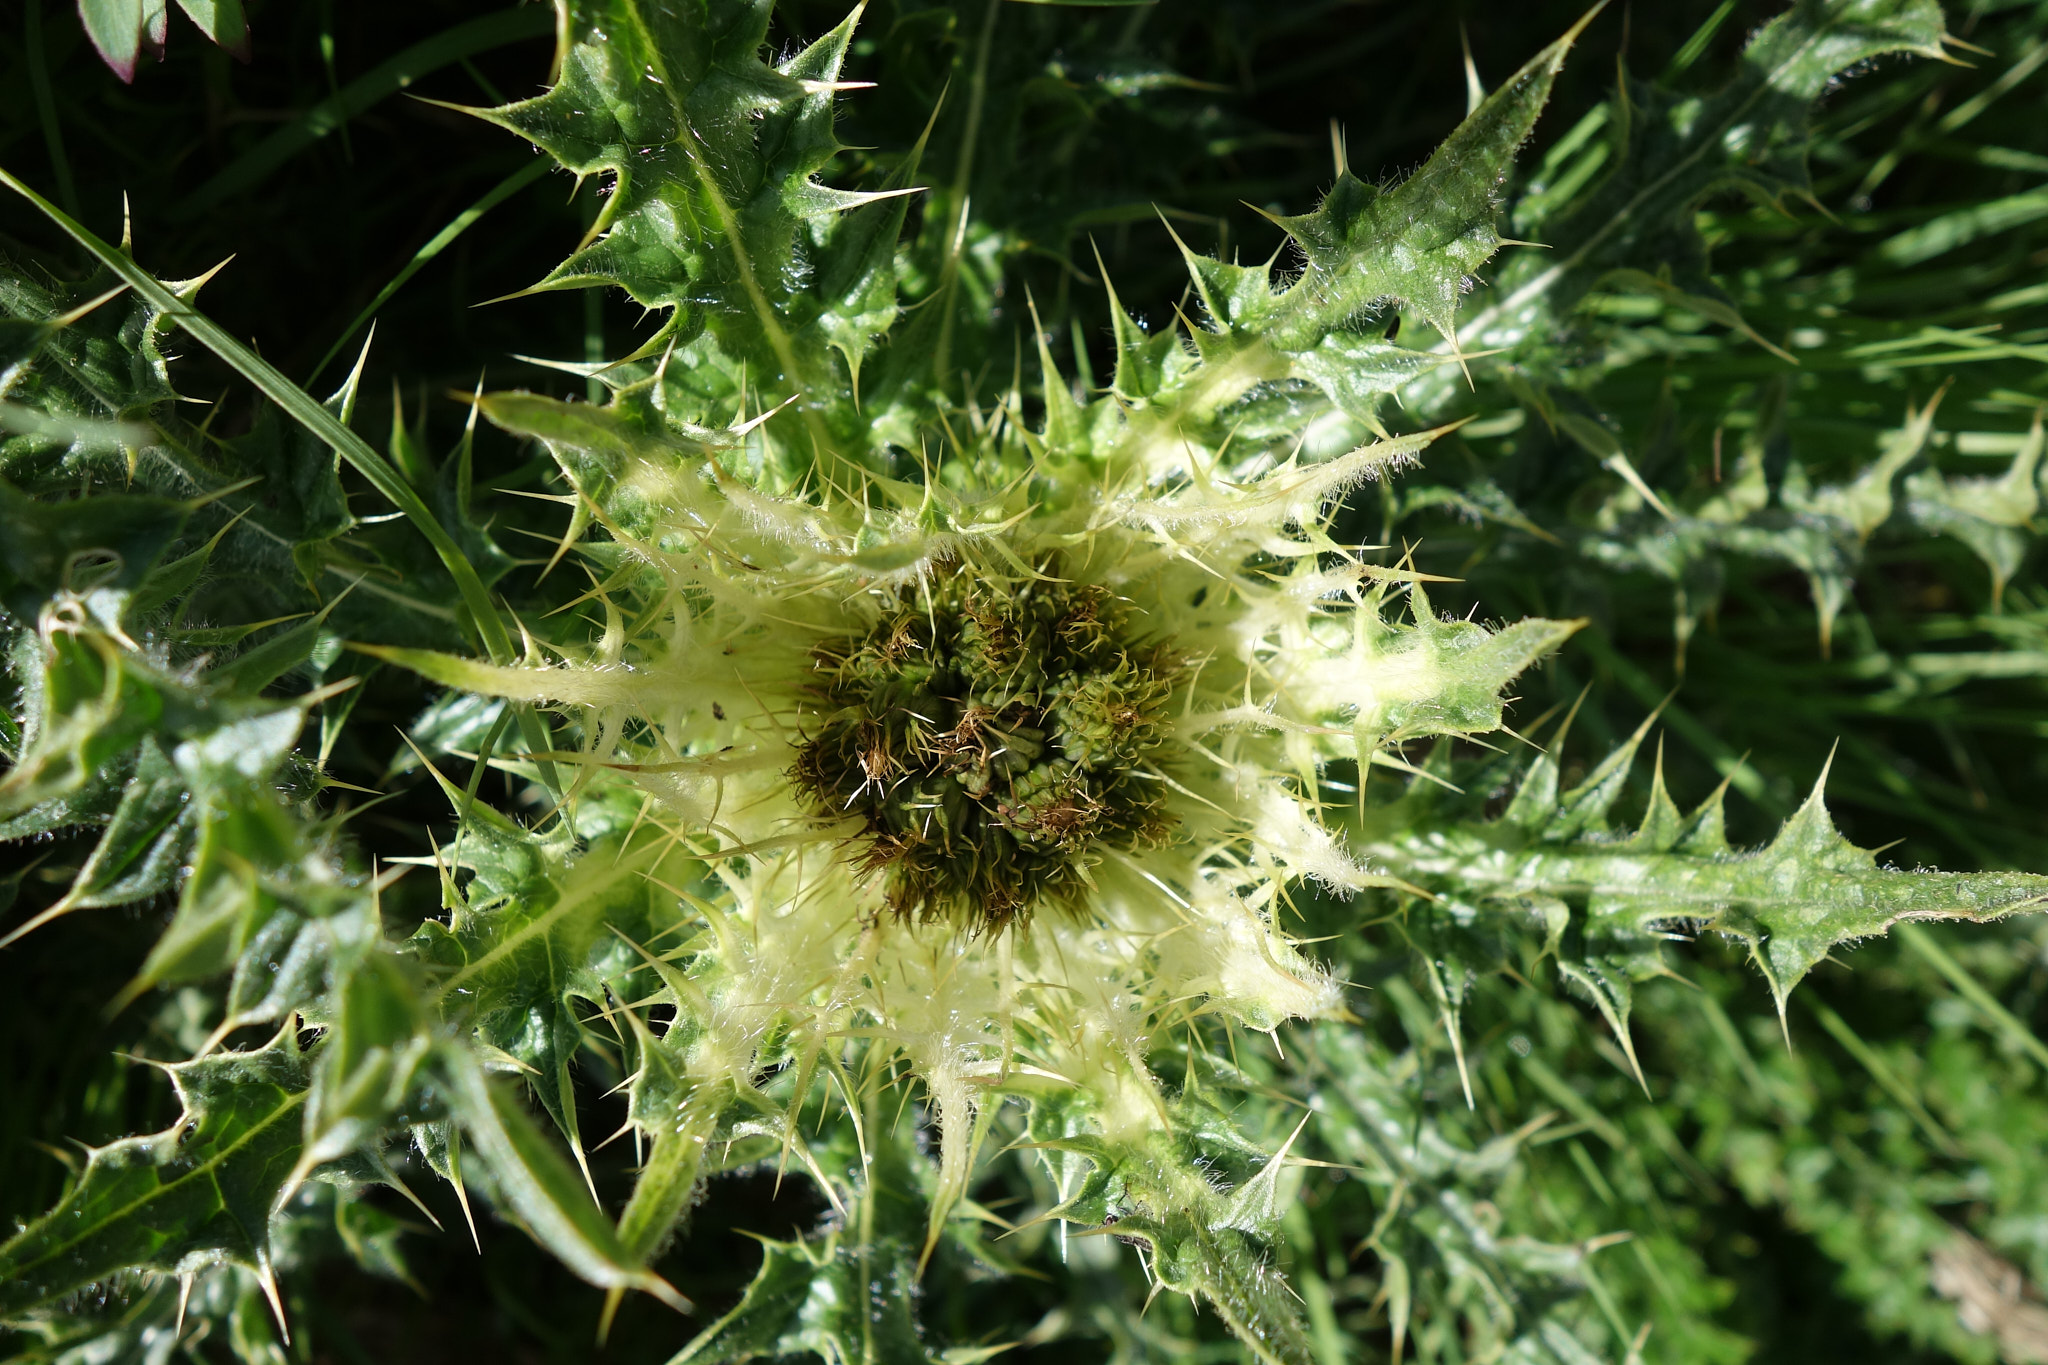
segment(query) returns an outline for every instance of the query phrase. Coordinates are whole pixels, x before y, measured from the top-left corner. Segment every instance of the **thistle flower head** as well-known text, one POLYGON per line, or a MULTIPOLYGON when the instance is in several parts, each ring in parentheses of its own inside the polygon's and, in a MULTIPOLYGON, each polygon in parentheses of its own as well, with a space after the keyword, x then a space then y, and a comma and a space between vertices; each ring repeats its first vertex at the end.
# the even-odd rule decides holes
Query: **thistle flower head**
POLYGON ((1426 444, 1433 434, 1374 442, 1320 463, 1261 452, 1232 465, 1190 450, 1165 471, 1149 431, 1100 458, 1058 460, 1035 432, 987 453, 1027 468, 998 487, 864 481, 858 497, 772 493, 730 471, 775 467, 774 433, 760 421, 714 430, 659 423, 657 375, 600 409, 515 394, 481 399, 488 417, 546 441, 610 540, 590 545, 605 628, 593 647, 508 667, 420 655, 406 660, 453 685, 568 709, 580 718, 584 789, 637 789, 637 821, 659 826, 692 865, 675 942, 644 946, 679 969, 677 1063, 696 1085, 737 1093, 778 1064, 880 1077, 905 1063, 929 1090, 942 1138, 932 1237, 967 1184, 978 1114, 994 1096, 1056 1090, 1077 1133, 1140 1147, 1162 1130, 1173 1097, 1150 1063, 1162 1039, 1205 1013, 1259 1028, 1342 1011, 1340 987, 1289 934, 1287 896, 1306 881, 1348 891, 1385 881, 1350 855, 1322 819, 1391 738, 1492 728, 1506 681, 1569 634, 1573 623, 1527 622, 1498 631, 1433 614, 1416 573, 1374 565, 1332 542, 1324 517, 1338 494, 1426 444))
MULTIPOLYGON (((1461 279, 1493 247, 1494 185, 1537 114, 1569 39, 1540 56, 1399 193, 1341 192, 1288 230, 1313 248, 1297 281, 1189 255, 1207 324, 1149 335, 1109 298, 1118 359, 1107 393, 1077 393, 1037 338, 1039 387, 958 397, 947 380, 952 328, 960 250, 910 273, 893 253, 902 199, 822 190, 809 178, 834 154, 829 97, 854 21, 772 70, 735 38, 704 80, 742 76, 765 108, 760 128, 705 122, 667 143, 715 159, 621 165, 599 135, 632 106, 635 146, 694 117, 669 41, 688 46, 684 19, 617 27, 571 3, 563 82, 543 98, 491 113, 580 171, 618 174, 601 232, 545 288, 612 278, 670 318, 651 343, 608 372, 609 406, 499 393, 478 400, 493 423, 546 444, 566 478, 603 628, 588 645, 531 641, 520 666, 393 653, 441 682, 566 712, 580 738, 571 793, 663 833, 656 877, 675 897, 677 921, 637 948, 658 965, 677 1024, 646 1044, 636 1094, 660 1065, 677 1080, 638 1120, 658 1144, 744 1122, 799 1150, 791 1113, 825 1074, 846 1100, 907 1070, 925 1085, 941 1137, 926 1256, 964 1190, 994 1102, 1019 1096, 1074 1218, 1114 1213, 1151 1245, 1165 1283, 1218 1298, 1169 1266, 1218 1263, 1187 1248, 1263 1234, 1278 1212, 1228 1209, 1173 1136, 1184 1099, 1154 1071, 1162 1047, 1207 1016, 1266 1031, 1289 1019, 1342 1014, 1340 986, 1290 935, 1289 895, 1309 882, 1343 893, 1386 882, 1325 823, 1397 740, 1496 728, 1505 684, 1577 625, 1529 620, 1500 630, 1435 615, 1419 574, 1337 541, 1329 517, 1342 495, 1423 451, 1440 432, 1390 436, 1374 415, 1381 394, 1453 358, 1353 335, 1351 320, 1408 299, 1444 334, 1461 279), (863 391, 853 382, 909 273, 940 282, 863 391), (656 245, 676 233, 689 280, 663 275, 656 245)), ((622 1228, 671 1226, 690 1181, 674 1174, 627 1212, 622 1228)), ((1223 1258, 1265 1276, 1251 1242, 1223 1258)))

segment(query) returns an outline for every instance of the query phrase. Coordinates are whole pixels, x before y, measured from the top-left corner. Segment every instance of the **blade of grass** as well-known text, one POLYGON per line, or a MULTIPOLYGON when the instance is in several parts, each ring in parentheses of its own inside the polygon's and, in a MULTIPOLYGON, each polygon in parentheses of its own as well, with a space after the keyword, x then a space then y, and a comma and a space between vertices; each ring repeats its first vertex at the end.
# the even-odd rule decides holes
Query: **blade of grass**
POLYGON ((1662 79, 1669 81, 1686 71, 1703 55, 1717 33, 1736 8, 1736 0, 1724 0, 1678 50, 1665 69, 1662 79))
POLYGON ((497 88, 468 58, 462 58, 458 63, 490 101, 494 106, 510 103, 497 88))
MULTIPOLYGON (((340 99, 341 91, 335 59, 335 44, 332 0, 323 0, 320 13, 319 47, 331 99, 340 99)), ((339 127, 345 163, 353 164, 353 151, 345 117, 339 127)))
POLYGON ((75 215, 79 212, 75 186, 64 144, 48 71, 42 32, 42 12, 44 0, 29 0, 25 6, 25 54, 36 108, 57 183, 59 198, 67 211, 75 215))
POLYGON ((346 122, 425 75, 477 53, 553 32, 554 15, 548 6, 525 6, 483 17, 453 27, 402 52, 354 80, 239 157, 184 199, 171 213, 175 221, 193 218, 230 196, 252 187, 314 142, 342 128, 346 122))
POLYGON ((2009 1011, 1960 963, 1949 954, 1923 926, 1908 922, 1897 925, 1894 931, 1905 945, 1936 968, 1962 996, 1986 1016, 1991 1023, 2031 1056, 2041 1066, 2048 1069, 2048 1048, 2027 1024, 2009 1011))
POLYGON ((1926 1108, 1918 1096, 1852 1028, 1829 1006, 1808 991, 1804 1001, 1823 1027, 1911 1117, 1936 1149, 1953 1158, 1961 1158, 1963 1154, 1955 1139, 1926 1108))
POLYGON ((411 259, 358 314, 311 371, 306 382, 309 388, 350 340, 412 276, 436 257, 490 210, 553 168, 546 158, 537 158, 500 182, 446 225, 417 251, 411 259))
POLYGON ((1538 1057, 1532 1056, 1521 1061, 1521 1069, 1547 1097, 1564 1109, 1617 1152, 1629 1150, 1633 1145, 1628 1137, 1620 1128, 1538 1057))

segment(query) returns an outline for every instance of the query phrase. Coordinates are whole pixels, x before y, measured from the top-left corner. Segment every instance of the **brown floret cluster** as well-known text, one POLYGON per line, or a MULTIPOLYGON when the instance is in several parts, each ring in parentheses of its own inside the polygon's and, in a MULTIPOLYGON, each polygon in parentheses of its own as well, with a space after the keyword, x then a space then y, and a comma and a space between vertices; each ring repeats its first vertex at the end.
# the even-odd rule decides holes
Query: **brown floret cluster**
POLYGON ((1047 556, 1027 580, 995 581, 953 565, 919 587, 901 590, 865 635, 831 640, 815 648, 814 704, 791 776, 822 818, 861 817, 859 867, 884 876, 888 906, 898 918, 962 923, 977 933, 995 933, 1047 904, 1072 909, 1082 900, 1103 850, 1154 847, 1171 834, 1162 757, 1169 746, 1168 709, 1185 667, 1169 646, 1132 639, 1129 607, 1102 587, 1064 579, 1058 558, 1047 556))

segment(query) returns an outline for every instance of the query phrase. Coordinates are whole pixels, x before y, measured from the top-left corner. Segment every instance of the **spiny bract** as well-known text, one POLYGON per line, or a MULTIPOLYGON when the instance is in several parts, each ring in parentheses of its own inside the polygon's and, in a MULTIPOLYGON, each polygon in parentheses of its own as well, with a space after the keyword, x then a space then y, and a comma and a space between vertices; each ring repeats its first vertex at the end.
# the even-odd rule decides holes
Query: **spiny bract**
POLYGON ((1157 1125, 1168 1097, 1145 1062, 1157 1038, 1193 1011, 1220 1011, 1257 1028, 1341 1010, 1338 988, 1287 938, 1284 891, 1307 877, 1344 890, 1381 883, 1323 826, 1323 770, 1370 759, 1387 737, 1477 731, 1498 723, 1500 687, 1570 633, 1571 623, 1527 622, 1499 631, 1435 618, 1412 575, 1333 554, 1316 518, 1334 492, 1420 442, 1379 442, 1313 467, 1289 460, 1161 490, 1140 479, 1074 484, 1050 470, 1001 490, 902 489, 914 505, 772 497, 722 472, 731 464, 771 462, 764 429, 626 442, 621 432, 655 430, 658 377, 623 391, 608 410, 508 394, 481 400, 492 420, 542 435, 584 487, 600 450, 606 484, 630 492, 631 522, 593 510, 611 534, 594 594, 611 623, 593 654, 514 667, 390 650, 386 655, 469 691, 583 708, 587 752, 551 755, 597 784, 633 783, 649 798, 644 813, 705 866, 689 902, 717 941, 684 949, 697 1032, 682 1065, 697 1086, 740 1086, 764 1064, 768 1040, 809 1067, 850 1028, 905 1054, 940 1109, 945 1188, 957 1196, 966 1176, 973 1114, 984 1096, 1023 1086, 1077 1086, 1104 1132, 1138 1142, 1157 1125), (1414 622, 1382 616, 1395 593, 1410 595, 1414 622), (956 854, 939 842, 948 827, 981 842, 956 854), (1042 896, 1067 913, 1021 915, 1042 896))

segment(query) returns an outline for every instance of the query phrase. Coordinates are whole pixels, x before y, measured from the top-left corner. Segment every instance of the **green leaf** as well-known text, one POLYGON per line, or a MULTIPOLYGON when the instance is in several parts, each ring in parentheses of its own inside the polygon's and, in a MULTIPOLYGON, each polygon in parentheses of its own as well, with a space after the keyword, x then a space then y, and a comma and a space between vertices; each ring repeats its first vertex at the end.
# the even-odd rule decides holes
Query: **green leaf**
POLYGON ((1378 630, 1385 652, 1431 671, 1437 684, 1420 697, 1390 698, 1370 714, 1347 718, 1374 737, 1389 736, 1399 739, 1454 733, 1475 734, 1495 730, 1501 725, 1504 687, 1536 661, 1552 653, 1584 625, 1583 621, 1524 620, 1492 632, 1472 621, 1438 618, 1420 582, 1409 585, 1412 625, 1403 628, 1382 623, 1378 630))
POLYGON ((1656 944, 1672 930, 1716 931, 1747 942, 1781 1006, 1804 975, 1838 943, 1880 935, 1901 919, 1991 919, 2048 905, 2048 877, 2014 872, 1953 873, 1893 870, 1842 837, 1827 814, 1819 785, 1768 846, 1731 850, 1722 834, 1721 792, 1681 820, 1657 776, 1648 809, 1631 836, 1608 833, 1606 820, 1623 787, 1618 780, 1644 736, 1641 731, 1569 793, 1556 795, 1554 759, 1544 756, 1524 776, 1506 815, 1493 821, 1460 816, 1433 791, 1365 812, 1353 850, 1393 875, 1477 913, 1508 920, 1548 905, 1567 913, 1573 949, 1559 964, 1589 992, 1626 1039, 1627 981, 1662 970, 1656 944))
MULTIPOLYGON (((1390 190, 1368 185, 1341 166, 1333 186, 1311 214, 1273 218, 1300 252, 1303 269, 1283 290, 1273 289, 1272 262, 1246 268, 1181 250, 1210 320, 1209 330, 1193 336, 1207 365, 1186 387, 1229 401, 1262 378, 1274 351, 1290 359, 1292 373, 1317 385, 1340 409, 1370 421, 1380 399, 1450 357, 1408 350, 1361 331, 1385 308, 1412 310, 1448 339, 1456 340, 1456 303, 1471 286, 1473 272, 1498 251, 1499 188, 1548 99, 1556 74, 1597 7, 1484 100, 1414 174, 1390 190)), ((1150 357, 1112 295, 1119 350, 1117 393, 1126 397, 1159 389, 1158 367, 1180 355, 1170 330, 1152 340, 1169 348, 1164 356, 1150 357)))
POLYGON ((365 1200, 341 1198, 334 1202, 335 1229, 354 1262, 370 1274, 405 1284, 424 1297, 425 1291, 411 1273, 403 1254, 402 1239, 409 1228, 403 1220, 365 1200))
POLYGON ((337 598, 310 619, 282 630, 213 670, 207 677, 213 685, 245 694, 257 694, 285 674, 308 660, 326 629, 325 622, 341 599, 337 598))
POLYGON ((241 0, 178 0, 179 6, 210 40, 229 51, 246 63, 250 59, 249 32, 241 0))
MULTIPOLYGON (((167 37, 167 0, 79 0, 80 14, 88 34, 102 59, 126 83, 133 83, 138 55, 145 47, 161 61, 167 37)), ((241 0, 178 0, 179 6, 210 40, 229 50, 245 62, 250 59, 249 36, 241 0)))
POLYGON ((275 918, 331 915, 353 899, 352 891, 331 877, 300 824, 266 781, 296 740, 303 718, 296 707, 256 715, 180 743, 171 755, 196 798, 200 833, 176 911, 128 990, 132 994, 151 986, 204 979, 234 967, 275 918))
POLYGON ((707 452, 700 433, 674 430, 650 400, 650 390, 637 386, 621 390, 609 406, 568 403, 538 395, 519 393, 491 394, 478 399, 480 411, 502 430, 540 440, 555 458, 577 492, 623 532, 640 533, 649 526, 656 505, 631 476, 638 468, 663 456, 680 463, 707 452))
POLYGON ((1149 1270, 1156 1283, 1211 1305, 1262 1365, 1305 1365, 1313 1358, 1296 1303, 1270 1255, 1280 1216, 1279 1182, 1287 1147, 1270 1157, 1245 1139, 1207 1096, 1190 1087, 1171 1103, 1150 1139, 1111 1141, 1096 1136, 1095 1098, 1084 1093, 1033 1098, 1028 1132, 1062 1191, 1073 1190, 1052 1213, 1066 1221, 1093 1224, 1088 1232, 1141 1240, 1150 1249, 1149 1270), (1233 1189, 1226 1183, 1231 1174, 1241 1176, 1233 1189))
POLYGON ((583 1182, 529 1116, 510 1087, 490 1082, 469 1052, 452 1047, 441 1054, 449 1102, 479 1156, 487 1163, 502 1197, 536 1240, 578 1276, 599 1287, 644 1290, 682 1311, 687 1305, 662 1278, 641 1267, 620 1242, 612 1225, 585 1190, 583 1182))
POLYGON ((27 705, 22 744, 13 767, 0 780, 0 819, 15 818, 28 810, 75 795, 157 728, 166 708, 166 696, 153 677, 135 668, 111 639, 94 631, 58 631, 24 649, 34 674, 21 680, 27 705))
MULTIPOLYGON (((755 1359, 785 1356, 807 1348, 801 1334, 793 1329, 803 1309, 811 1301, 821 1268, 813 1248, 801 1243, 763 1241, 763 1264, 735 1307, 704 1330, 670 1361, 670 1365, 731 1365, 755 1359)), ((828 1263, 837 1257, 827 1251, 828 1263)))
POLYGON ((730 1101, 730 1088, 721 1077, 698 1083, 687 1077, 686 1030, 656 1041, 631 1013, 641 1065, 629 1082, 629 1120, 651 1145, 618 1226, 621 1240, 629 1252, 645 1262, 663 1250, 695 1195, 706 1151, 730 1101))
POLYGON ((617 181, 592 240, 542 282, 542 289, 601 282, 618 285, 646 306, 678 309, 676 323, 693 332, 718 316, 749 332, 755 347, 789 344, 780 307, 790 301, 780 268, 793 252, 802 218, 847 206, 809 181, 839 149, 831 133, 831 89, 838 67, 852 29, 846 24, 776 70, 760 60, 770 8, 759 0, 701 0, 686 10, 622 0, 579 0, 569 6, 559 82, 542 96, 483 114, 527 138, 579 176, 608 173, 617 181))
POLYGON ((142 619, 168 607, 186 595, 205 571, 221 541, 231 526, 225 526, 197 549, 155 569, 129 597, 126 614, 129 619, 142 619))
POLYGON ((771 66, 761 56, 772 6, 762 0, 694 0, 684 7, 633 0, 573 0, 565 7, 557 82, 540 97, 476 113, 530 140, 579 177, 609 175, 613 187, 583 244, 534 289, 614 285, 669 319, 635 356, 667 350, 660 368, 671 381, 696 390, 691 419, 765 395, 805 394, 806 402, 789 420, 803 422, 815 448, 838 432, 843 454, 852 455, 871 440, 856 394, 862 361, 897 316, 897 244, 922 137, 882 190, 861 192, 826 187, 816 179, 843 149, 833 133, 834 103, 859 10, 815 42, 771 66))
MULTIPOLYGON (((314 580, 309 564, 324 543, 340 536, 355 524, 340 475, 340 463, 333 449, 300 426, 290 423, 274 406, 264 404, 249 430, 225 445, 242 468, 263 471, 263 505, 258 514, 266 528, 287 542, 302 579, 314 580)), ((335 395, 325 404, 332 413, 340 410, 335 395)))
MULTIPOLYGON (((682 106, 722 56, 737 72, 717 74, 735 95, 765 69, 756 56, 765 36, 766 10, 756 3, 699 8, 698 23, 658 16, 653 31, 634 5, 583 4, 569 11, 569 47, 558 55, 559 80, 545 95, 482 114, 531 140, 579 176, 608 171, 619 179, 601 224, 631 237, 635 227, 659 240, 649 209, 663 203, 663 194, 693 211, 676 224, 695 227, 702 242, 677 235, 666 252, 649 251, 644 243, 584 247, 547 282, 579 276, 620 280, 619 264, 638 265, 633 257, 659 255, 653 269, 630 274, 642 303, 682 301, 666 297, 707 268, 701 257, 716 246, 716 224, 701 224, 704 186, 692 168, 688 139, 676 135, 689 124, 682 106), (741 28, 721 50, 717 41, 737 20, 741 28), (600 261, 614 268, 601 276, 593 267, 600 261)), ((741 141, 757 183, 760 159, 745 131, 727 124, 722 151, 741 141)), ((714 112, 720 104, 707 96, 704 102, 714 112)), ((728 275, 739 264, 727 261, 728 275)))
POLYGON ((138 56, 147 38, 160 53, 164 37, 165 0, 80 0, 80 15, 87 33, 104 62, 126 83, 133 82, 138 56))
POLYGON ((153 736, 142 739, 135 766, 109 823, 63 899, 82 908, 120 905, 151 896, 174 886, 181 872, 182 857, 196 820, 188 786, 153 736))
POLYGON ((796 1242, 763 1240, 763 1265, 736 1308, 710 1325, 670 1361, 669 1365, 732 1365, 752 1359, 812 1355, 824 1360, 869 1360, 926 1365, 946 1359, 925 1341, 918 1315, 918 1249, 923 1239, 931 1163, 918 1154, 901 1125, 882 1124, 869 1132, 866 1150, 851 1135, 852 1124, 842 1123, 816 1153, 833 1183, 846 1191, 848 1215, 819 1234, 796 1242))
POLYGON ((2031 523, 2041 504, 2036 474, 2044 448, 2044 426, 2038 414, 2025 442, 2004 474, 1994 478, 1956 479, 1930 468, 1907 478, 1907 515, 1924 530, 1950 536, 1968 546, 1986 566, 1991 578, 1990 600, 1995 610, 2003 600, 2007 586, 2036 540, 2031 523))
POLYGON ((61 591, 82 595, 98 590, 127 593, 141 587, 157 562, 172 543, 192 509, 190 504, 140 495, 104 494, 57 503, 30 499, 5 480, 0 480, 0 601, 23 622, 34 622, 42 603, 61 591))
POLYGON ((52 1211, 0 1247, 0 1316, 14 1316, 85 1284, 131 1266, 183 1274, 227 1259, 268 1275, 271 1221, 280 1190, 299 1156, 300 1118, 308 1076, 292 1030, 287 1028, 262 1049, 165 1065, 184 1110, 179 1122, 158 1135, 130 1138, 93 1150, 76 1185, 52 1211))
MULTIPOLYGON (((1870 539, 1894 517, 1897 476, 1929 445, 1939 394, 1917 409, 1909 405, 1901 428, 1883 435, 1877 457, 1844 482, 1812 486, 1802 463, 1791 459, 1774 487, 1766 469, 1766 449, 1783 439, 1782 407, 1771 403, 1764 412, 1769 422, 1743 439, 1730 480, 1716 487, 1697 486, 1661 507, 1652 507, 1639 491, 1619 481, 1610 502, 1610 527, 1581 534, 1580 552, 1598 563, 1649 572, 1673 584, 1677 636, 1683 645, 1700 619, 1719 605, 1729 557, 1768 559, 1790 564, 1808 580, 1823 648, 1830 644, 1835 620, 1846 604, 1870 539)), ((1969 543, 1972 534, 1999 535, 1968 510, 1946 504, 1946 486, 1938 474, 1908 481, 1909 509, 1931 529, 1948 530, 1969 543)), ((1971 507, 2031 505, 2032 487, 2016 488, 2010 477, 1989 493, 1971 484, 1963 498, 1971 507)), ((1621 462, 1609 468, 1631 469, 1614 438, 1587 418, 1560 413, 1560 426, 1597 429, 1621 462)), ((2013 566, 2008 557, 1992 565, 2009 576, 2013 566)), ((2035 456, 2021 463, 2031 481, 2035 456)))
MULTIPOLYGON (((577 1002, 595 1011, 608 1009, 607 987, 599 966, 623 949, 614 929, 638 942, 651 938, 656 888, 649 879, 673 850, 647 830, 635 839, 600 837, 578 856, 563 825, 543 837, 519 829, 487 807, 470 805, 448 858, 474 875, 452 906, 448 925, 429 919, 408 942, 408 951, 429 968, 440 1006, 486 1043, 530 1067, 536 1094, 582 1164, 583 1154, 571 1067, 585 1037, 577 1002)), ((669 1221, 657 1220, 650 1242, 666 1235, 669 1221)), ((449 796, 461 809, 466 798, 449 788, 449 796)), ((682 1179, 684 1197, 695 1179, 682 1179)))
MULTIPOLYGON (((144 416, 159 404, 176 399, 163 346, 173 326, 157 303, 131 295, 113 273, 97 269, 77 284, 39 283, 27 271, 0 267, 0 315, 8 319, 0 365, 8 399, 41 412, 46 418, 93 417, 120 420, 144 416)), ((189 304, 207 280, 203 277, 165 285, 172 295, 189 304)), ((9 467, 19 463, 18 442, 7 442, 9 467)))
POLYGON ((1385 193, 1343 171, 1314 213, 1278 220, 1304 254, 1306 270, 1267 312, 1275 342, 1287 351, 1307 350, 1328 334, 1387 302, 1415 310, 1444 336, 1453 336, 1456 304, 1474 270, 1499 250, 1497 189, 1547 101, 1554 80, 1571 46, 1593 16, 1592 11, 1494 91, 1434 152, 1419 171, 1385 193))
MULTIPOLYGON (((1317 1024, 1303 1086, 1318 1099, 1316 1117, 1302 1137, 1373 1190, 1372 1223, 1359 1247, 1347 1227, 1344 1251, 1370 1250, 1378 1260, 1394 1340, 1426 1348, 1425 1332, 1455 1330, 1476 1355, 1497 1353, 1506 1359, 1582 1360, 1568 1327, 1584 1304, 1586 1250, 1528 1236, 1497 1236, 1488 1211, 1535 1174, 1525 1146, 1544 1118, 1502 1134, 1491 1121, 1458 1129, 1457 1081, 1425 1059, 1444 1050, 1420 1041, 1442 1037, 1437 1015, 1398 974, 1385 982, 1383 997, 1416 1047, 1411 1052, 1391 1049, 1368 1028, 1334 1022, 1317 1024)), ((1600 1132, 1616 1132, 1606 1118, 1567 1088, 1563 1092, 1600 1132)), ((1552 1239, 1563 1235, 1554 1219, 1543 1225, 1552 1239)), ((1537 1184, 1548 1199, 1554 1182, 1537 1184)))

